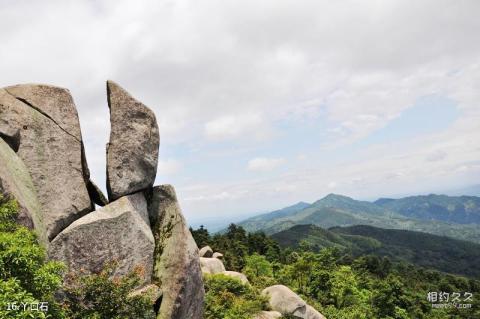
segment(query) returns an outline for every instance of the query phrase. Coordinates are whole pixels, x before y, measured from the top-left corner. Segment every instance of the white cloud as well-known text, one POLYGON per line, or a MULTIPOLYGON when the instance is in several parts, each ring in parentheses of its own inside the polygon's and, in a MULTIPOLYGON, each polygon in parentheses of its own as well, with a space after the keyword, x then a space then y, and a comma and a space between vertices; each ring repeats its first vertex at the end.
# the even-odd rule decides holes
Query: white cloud
POLYGON ((163 175, 172 175, 178 173, 182 166, 181 163, 173 159, 162 160, 160 159, 158 163, 157 174, 158 175, 162 176, 163 175))
POLYGON ((267 138, 271 135, 269 130, 268 125, 259 114, 243 114, 241 115, 229 115, 220 117, 210 121, 205 124, 205 133, 208 139, 215 140, 223 140, 242 137, 247 138, 253 137, 259 139, 263 139, 267 138))
POLYGON ((258 157, 253 159, 252 159, 248 162, 247 169, 251 171, 270 171, 278 167, 284 163, 286 161, 282 158, 272 158, 258 157))

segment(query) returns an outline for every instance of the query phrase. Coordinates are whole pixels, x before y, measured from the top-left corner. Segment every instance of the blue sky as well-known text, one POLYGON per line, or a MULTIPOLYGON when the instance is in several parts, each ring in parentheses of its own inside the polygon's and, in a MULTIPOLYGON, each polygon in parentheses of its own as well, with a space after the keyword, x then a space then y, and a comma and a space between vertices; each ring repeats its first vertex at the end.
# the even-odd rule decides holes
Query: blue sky
POLYGON ((345 2, 272 0, 239 2, 178 0, 147 1, 94 1, 5 2, 0 13, 0 34, 3 48, 0 52, 1 85, 6 86, 19 83, 41 82, 70 88, 78 109, 92 178, 100 185, 105 185, 105 144, 108 140, 109 124, 105 87, 106 79, 114 80, 155 111, 160 128, 161 142, 157 184, 169 183, 175 186, 185 215, 192 224, 238 219, 256 212, 269 211, 301 201, 314 201, 332 192, 363 199, 444 191, 477 184, 480 177, 480 44, 478 40, 480 1, 349 1, 345 2))

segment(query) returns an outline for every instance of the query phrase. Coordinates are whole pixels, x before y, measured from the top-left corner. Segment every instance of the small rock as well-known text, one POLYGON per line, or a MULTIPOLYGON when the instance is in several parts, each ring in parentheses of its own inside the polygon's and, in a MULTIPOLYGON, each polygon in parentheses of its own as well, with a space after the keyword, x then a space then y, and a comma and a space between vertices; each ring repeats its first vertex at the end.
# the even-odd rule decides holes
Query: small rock
POLYGON ((148 221, 147 204, 144 196, 141 192, 121 198, 77 220, 59 234, 50 244, 48 253, 50 258, 64 262, 70 271, 77 274, 83 271, 90 273, 99 273, 109 263, 113 261, 117 263, 114 270, 113 276, 123 276, 133 271, 139 266, 143 271, 142 285, 150 282, 153 266, 154 238, 149 226, 144 220, 148 221))
POLYGON ((281 318, 282 314, 280 312, 274 311, 261 311, 261 312, 254 316, 253 319, 274 319, 281 318))
POLYGON ((223 257, 223 254, 219 253, 220 252, 217 252, 213 253, 212 257, 215 258, 221 259, 222 261, 223 257))
POLYGON ((249 282, 247 278, 244 274, 238 272, 232 271, 225 271, 221 273, 223 274, 234 278, 240 279, 239 280, 244 284, 249 284, 249 282))
POLYGON ((200 262, 202 273, 209 274, 213 274, 222 273, 226 270, 222 261, 216 258, 210 258, 200 257, 200 262))
POLYGON ((201 248, 199 252, 199 256, 208 258, 212 257, 213 253, 213 251, 211 247, 210 246, 206 246, 202 248, 201 248))
POLYGON ((269 304, 272 309, 279 312, 283 314, 290 314, 305 313, 307 304, 296 294, 287 287, 283 285, 275 285, 264 289, 261 294, 269 297, 269 304))
POLYGON ((133 97, 117 84, 112 81, 107 81, 108 104, 110 109, 111 130, 109 142, 107 146, 107 188, 109 200, 112 201, 122 196, 147 189, 153 186, 157 169, 159 145, 159 131, 154 113, 144 105, 133 97))

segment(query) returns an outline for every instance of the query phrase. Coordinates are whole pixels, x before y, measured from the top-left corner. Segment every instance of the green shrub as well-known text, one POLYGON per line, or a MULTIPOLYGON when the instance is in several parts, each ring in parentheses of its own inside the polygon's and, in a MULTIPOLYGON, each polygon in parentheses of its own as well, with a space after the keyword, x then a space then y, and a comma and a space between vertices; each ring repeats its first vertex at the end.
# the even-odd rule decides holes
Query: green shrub
POLYGON ((259 291, 250 285, 244 285, 239 279, 220 274, 214 275, 205 275, 205 288, 206 292, 205 301, 205 319, 250 319, 254 315, 267 308, 267 299, 260 295, 259 291))
POLYGON ((111 264, 98 274, 85 275, 79 276, 71 276, 67 279, 69 285, 65 285, 65 299, 64 304, 70 319, 146 319, 155 318, 155 314, 149 296, 145 295, 137 295, 131 296, 130 294, 135 288, 139 286, 142 271, 138 269, 123 277, 112 277, 115 264, 111 264))
POLYGON ((13 200, 0 195, 0 318, 64 318, 63 311, 54 298, 55 291, 61 287, 64 266, 57 262, 46 262, 46 252, 38 243, 35 234, 28 229, 15 223, 18 207, 17 203, 13 200), (36 309, 36 305, 42 302, 48 303, 48 313, 35 310, 30 311, 32 303, 36 309), (23 309, 26 303, 26 311, 13 309, 18 306, 23 309))

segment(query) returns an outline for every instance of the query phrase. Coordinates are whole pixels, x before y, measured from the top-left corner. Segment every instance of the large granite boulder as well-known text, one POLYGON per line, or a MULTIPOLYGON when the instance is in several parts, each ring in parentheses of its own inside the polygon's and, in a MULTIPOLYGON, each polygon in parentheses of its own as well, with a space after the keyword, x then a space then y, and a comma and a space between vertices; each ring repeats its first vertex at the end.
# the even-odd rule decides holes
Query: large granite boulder
POLYGON ((210 258, 200 257, 200 262, 202 273, 209 274, 216 274, 225 272, 226 270, 223 263, 220 259, 214 258, 210 258))
POLYGON ((28 170, 21 159, 17 155, 1 137, 0 140, 0 193, 12 196, 17 202, 19 206, 19 212, 17 218, 17 222, 31 229, 35 229, 40 243, 44 246, 48 244, 46 232, 41 216, 41 206, 39 201, 28 170))
POLYGON ((149 283, 152 273, 153 266, 154 240, 149 224, 146 199, 142 193, 135 193, 121 198, 77 220, 60 233, 50 244, 48 252, 50 258, 64 262, 72 273, 86 272, 91 273, 98 273, 111 262, 117 262, 112 276, 122 276, 140 268, 143 272, 143 278, 142 283, 149 283))
POLYGON ((203 310, 204 292, 202 276, 199 261, 198 249, 180 209, 173 186, 167 185, 161 185, 153 188, 149 205, 149 213, 156 246, 155 251, 155 261, 153 275, 153 281, 161 287, 163 293, 162 300, 157 317, 159 319, 198 319, 203 318, 203 310))
POLYGON ((296 294, 287 287, 283 285, 275 285, 264 289, 261 293, 269 298, 269 304, 272 310, 277 311, 283 314, 291 314, 296 315, 301 313, 305 313, 307 304, 296 294))
POLYGON ((35 85, 19 85, 0 89, 0 133, 24 163, 29 172, 41 206, 41 216, 46 227, 48 240, 52 240, 57 234, 74 221, 94 209, 87 190, 82 159, 82 141, 77 112, 71 96, 68 90, 62 88, 44 85, 35 85))
POLYGON ((150 188, 154 182, 157 170, 159 143, 159 131, 154 113, 147 107, 133 97, 117 84, 108 80, 107 85, 108 103, 110 110, 111 129, 109 142, 107 146, 107 188, 109 200, 112 201, 122 196, 150 188))

